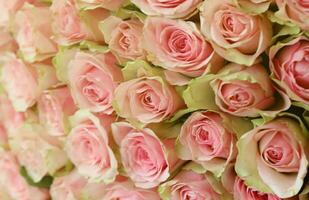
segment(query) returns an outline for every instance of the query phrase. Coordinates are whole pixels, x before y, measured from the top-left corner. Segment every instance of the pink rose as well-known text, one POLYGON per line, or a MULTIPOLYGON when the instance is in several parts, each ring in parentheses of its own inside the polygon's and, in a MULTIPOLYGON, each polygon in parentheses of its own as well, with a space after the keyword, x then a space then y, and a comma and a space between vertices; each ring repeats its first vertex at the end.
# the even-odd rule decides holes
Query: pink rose
POLYGON ((146 15, 155 16, 162 16, 170 18, 185 18, 190 16, 197 8, 201 0, 176 0, 178 1, 168 0, 163 1, 157 0, 132 0, 132 3, 136 4, 146 15))
POLYGON ((53 30, 56 36, 56 41, 58 44, 62 44, 64 45, 82 41, 83 40, 87 38, 87 28, 86 30, 85 24, 82 23, 80 18, 78 14, 78 11, 73 0, 55 0, 50 8, 53 14, 53 30))
POLYGON ((202 75, 206 70, 216 72, 223 64, 223 59, 217 56, 209 42, 205 41, 194 23, 178 20, 174 20, 163 18, 147 18, 144 28, 144 39, 145 48, 150 55, 148 56, 152 63, 163 67, 168 70, 181 73, 189 76, 196 77, 202 75))
POLYGON ((308 31, 309 29, 309 24, 308 20, 309 14, 309 4, 307 0, 276 0, 276 3, 279 9, 280 10, 276 13, 279 17, 292 22, 299 26, 303 29, 308 31))
POLYGON ((99 21, 103 20, 108 14, 107 10, 102 9, 98 9, 89 11, 83 11, 82 10, 80 14, 77 7, 75 4, 74 0, 54 0, 50 9, 53 15, 53 22, 52 26, 55 36, 55 40, 58 44, 63 45, 69 45, 80 42, 83 40, 88 40, 97 41, 101 42, 103 39, 102 35, 98 33, 98 28, 92 25, 93 24, 97 25, 99 21), (89 22, 91 19, 91 23, 87 23, 87 17, 89 22))
POLYGON ((117 63, 116 58, 110 53, 89 53, 77 52, 72 60, 68 63, 68 72, 69 84, 71 91, 72 96, 76 104, 81 108, 85 108, 89 109, 94 112, 101 112, 105 114, 113 114, 112 101, 114 97, 114 92, 120 81, 122 81, 122 76, 120 68, 116 65, 117 63))
POLYGON ((258 56, 266 50, 271 43, 272 31, 271 23, 262 15, 251 16, 238 10, 235 5, 228 0, 216 1, 218 0, 208 0, 203 3, 201 15, 200 16, 201 22, 201 31, 211 42, 216 52, 229 61, 250 66, 254 63, 258 56))
POLYGON ((16 111, 24 111, 33 105, 43 89, 45 89, 58 82, 57 81, 55 71, 53 67, 45 64, 37 63, 32 65, 28 65, 21 60, 17 58, 14 54, 8 53, 3 55, 2 66, 1 73, 2 71, 1 80, 3 86, 7 93, 9 98, 13 105, 16 111))
POLYGON ((48 192, 45 190, 34 187, 28 185, 25 180, 20 174, 19 170, 19 166, 14 156, 11 152, 1 152, 0 159, 0 184, 5 188, 0 188, 6 190, 10 197, 10 199, 23 200, 48 200, 49 198, 48 192))
POLYGON ((120 200, 160 200, 160 198, 156 191, 150 190, 141 189, 136 187, 129 181, 126 181, 122 182, 115 182, 108 185, 104 188, 104 194, 101 200, 111 200, 115 199, 120 200))
POLYGON ((102 195, 102 191, 106 187, 104 184, 100 183, 89 183, 86 178, 85 178, 78 173, 77 170, 73 170, 68 174, 64 176, 58 177, 55 178, 50 188, 50 193, 53 200, 77 200, 88 197, 88 198, 93 200, 97 199, 101 199, 102 195))
POLYGON ((38 100, 37 105, 39 116, 40 123, 45 125, 45 127, 49 134, 53 136, 62 136, 66 134, 68 130, 68 126, 67 117, 74 114, 77 109, 70 94, 70 92, 67 87, 60 88, 49 90, 45 90, 42 94, 38 100))
MULTIPOLYGON (((276 90, 272 84, 267 72, 262 65, 258 64, 248 67, 236 64, 228 64, 224 69, 229 72, 229 74, 225 74, 223 77, 219 77, 213 80, 210 84, 216 96, 215 101, 220 110, 236 116, 243 116, 256 117, 262 112, 272 114, 279 112, 281 110, 286 110, 290 105, 288 98, 281 92, 276 90), (277 106, 282 104, 281 108, 276 108, 275 102, 277 106), (277 96, 282 98, 274 98, 277 96)), ((224 70, 221 73, 224 74, 224 70)))
POLYGON ((238 142, 238 154, 235 167, 238 176, 245 181, 248 186, 265 193, 272 193, 281 198, 288 198, 298 194, 304 182, 304 179, 307 173, 308 161, 308 141, 305 136, 307 131, 304 127, 300 126, 299 122, 291 118, 283 117, 276 119, 256 128, 242 136, 238 142))
POLYGON ((177 93, 175 89, 166 83, 159 77, 144 77, 142 78, 138 78, 127 81, 120 84, 115 91, 114 107, 118 115, 124 118, 126 118, 139 121, 143 123, 152 123, 159 122, 172 116, 176 111, 184 106, 183 101, 177 93))
POLYGON ((307 104, 309 103, 309 71, 308 67, 309 61, 308 57, 309 55, 309 40, 304 37, 299 37, 286 43, 279 43, 275 46, 271 47, 269 55, 270 61, 270 67, 275 77, 279 82, 282 87, 292 99, 297 101, 301 101, 307 104))
POLYGON ((4 113, 5 114, 0 116, 0 120, 5 128, 8 134, 9 134, 15 131, 19 128, 21 127, 25 120, 25 114, 21 112, 16 112, 11 102, 5 94, 1 94, 0 97, 0 113, 4 113))
POLYGON ((120 148, 121 160, 124 168, 127 174, 131 179, 137 187, 144 188, 152 188, 157 186, 161 183, 168 179, 170 175, 170 171, 175 164, 177 163, 178 159, 172 154, 173 144, 173 140, 169 140, 161 141, 160 140, 151 129, 145 128, 141 130, 136 129, 128 123, 124 122, 117 122, 112 124, 112 131, 115 141, 120 148), (169 149, 171 152, 168 157, 167 157, 169 149))
POLYGON ((55 55, 57 51, 57 47, 55 43, 51 40, 52 34, 53 36, 51 25, 52 20, 51 13, 48 7, 42 7, 26 6, 19 10, 16 14, 14 20, 13 31, 17 42, 19 46, 19 49, 22 54, 23 58, 28 62, 42 61, 55 55))
POLYGON ((115 157, 109 145, 109 140, 108 135, 105 129, 102 125, 99 119, 89 112, 85 110, 81 110, 76 113, 72 119, 72 129, 68 136, 65 149, 70 159, 76 167, 79 173, 88 178, 92 182, 101 182, 108 183, 114 181, 117 174, 117 162, 115 157))
POLYGON ((218 193, 213 186, 212 187, 213 182, 209 182, 205 174, 199 174, 192 171, 184 170, 179 173, 171 180, 161 185, 159 191, 162 199, 181 200, 193 199, 196 200, 221 200, 220 196, 223 194, 218 193))
POLYGON ((14 107, 16 111, 25 111, 29 107, 33 105, 38 95, 38 84, 33 74, 34 74, 31 68, 28 66, 21 60, 17 58, 13 54, 9 54, 7 58, 2 67, 2 73, 1 80, 5 90, 8 94, 8 96, 14 107))
POLYGON ((105 41, 109 44, 109 48, 117 54, 121 58, 133 60, 137 59, 141 59, 145 57, 145 52, 142 47, 142 35, 143 23, 137 19, 132 19, 123 21, 119 18, 112 16, 111 16, 99 24, 102 32, 103 32, 105 41))
POLYGON ((121 7, 121 6, 124 1, 125 0, 77 0, 81 8, 86 9, 92 9, 100 7, 110 10, 116 10, 121 7))
POLYGON ((208 111, 199 111, 194 113, 186 120, 182 126, 181 131, 178 137, 178 140, 181 145, 176 145, 176 148, 178 148, 180 158, 186 160, 192 160, 201 164, 204 168, 213 172, 218 175, 220 175, 224 169, 225 166, 232 160, 236 158, 236 140, 234 134, 230 128, 227 124, 227 121, 233 119, 229 119, 227 115, 218 112, 208 111))
POLYGON ((18 130, 18 134, 14 135, 10 140, 10 148, 16 155, 20 164, 25 167, 29 176, 31 177, 34 182, 39 182, 44 176, 49 175, 54 175, 57 171, 61 169, 67 164, 68 160, 67 156, 62 149, 62 145, 51 139, 46 136, 45 133, 46 132, 44 128, 37 124, 26 123, 18 130))
POLYGON ((10 51, 15 52, 16 52, 18 48, 17 44, 14 39, 8 31, 4 29, 0 29, 0 52, 10 51))

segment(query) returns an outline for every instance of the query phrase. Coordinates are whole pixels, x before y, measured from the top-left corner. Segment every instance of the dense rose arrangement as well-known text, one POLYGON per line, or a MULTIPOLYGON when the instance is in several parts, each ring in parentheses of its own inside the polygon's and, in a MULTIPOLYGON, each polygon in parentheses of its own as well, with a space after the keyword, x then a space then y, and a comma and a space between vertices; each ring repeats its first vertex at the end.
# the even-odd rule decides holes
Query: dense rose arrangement
POLYGON ((309 1, 304 0, 0 0, 0 200, 221 200, 309 200, 309 1))

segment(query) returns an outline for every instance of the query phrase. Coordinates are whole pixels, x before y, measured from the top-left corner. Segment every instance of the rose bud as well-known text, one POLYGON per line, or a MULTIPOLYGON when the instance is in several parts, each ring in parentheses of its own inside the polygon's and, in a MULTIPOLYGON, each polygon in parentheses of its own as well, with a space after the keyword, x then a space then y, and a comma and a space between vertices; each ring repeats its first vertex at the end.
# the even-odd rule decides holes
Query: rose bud
POLYGON ((53 36, 51 25, 52 20, 51 13, 48 7, 36 7, 28 5, 24 7, 16 13, 13 24, 13 32, 21 53, 24 60, 28 62, 42 61, 55 55, 57 51, 57 47, 55 43, 51 40, 52 34, 53 36))
POLYGON ((109 145, 109 141, 108 134, 98 118, 86 110, 81 110, 76 112, 71 121, 72 127, 67 139, 65 148, 68 156, 75 166, 80 174, 89 179, 90 182, 98 182, 109 183, 114 181, 117 174, 118 174, 117 167, 117 162, 115 157, 109 145))
POLYGON ((46 89, 58 82, 55 72, 54 68, 52 66, 40 63, 35 63, 30 65, 25 63, 20 59, 16 58, 15 54, 8 53, 3 55, 0 60, 2 65, 0 78, 4 88, 8 95, 8 97, 12 103, 15 110, 18 111, 25 111, 34 104, 44 89, 46 89))
POLYGON ((99 22, 106 18, 109 13, 106 10, 102 9, 79 11, 76 4, 74 0, 54 0, 50 8, 52 15, 53 19, 52 28, 55 35, 53 39, 60 45, 71 45, 82 41, 83 40, 87 40, 99 42, 103 42, 103 36, 99 32, 97 25, 99 22), (96 24, 96 26, 93 25, 96 24))
POLYGON ((110 53, 87 53, 78 51, 74 54, 73 58, 69 61, 67 73, 68 77, 68 83, 73 98, 78 107, 82 109, 88 109, 93 112, 98 112, 109 115, 113 113, 114 111, 112 107, 112 101, 114 97, 114 92, 120 81, 122 81, 122 76, 121 71, 117 64, 116 58, 110 53))
POLYGON ((164 82, 162 78, 158 76, 153 77, 144 77, 138 78, 123 82, 119 85, 115 91, 115 95, 114 102, 113 106, 119 116, 126 118, 130 120, 135 120, 146 124, 160 122, 170 117, 180 108, 184 107, 183 102, 181 98, 173 87, 164 82))
POLYGON ((55 89, 49 90, 45 90, 42 94, 38 100, 37 105, 39 116, 40 123, 44 125, 48 133, 52 136, 61 136, 65 135, 68 131, 68 117, 74 114, 77 109, 70 94, 70 92, 67 87, 63 87, 55 89))
POLYGON ((189 15, 194 14, 194 12, 198 6, 201 2, 201 0, 191 0, 179 1, 167 0, 163 1, 157 0, 146 0, 148 1, 140 0, 132 0, 132 4, 133 3, 139 7, 146 15, 153 16, 163 16, 169 18, 187 18, 191 16, 189 15))
POLYGON ((282 91, 275 88, 265 68, 260 64, 256 64, 249 67, 233 63, 230 63, 215 75, 205 76, 190 82, 188 87, 183 94, 185 101, 188 107, 198 109, 210 109, 221 110, 232 115, 243 117, 256 117, 260 116, 267 117, 275 117, 278 113, 287 109, 290 107, 291 103, 288 97, 282 91), (203 88, 205 92, 198 92, 203 88))
POLYGON ((106 43, 108 43, 110 49, 117 55, 121 58, 130 60, 141 59, 145 58, 145 52, 142 47, 142 37, 143 23, 137 19, 123 20, 114 16, 110 16, 99 24, 101 30, 104 36, 106 43))
POLYGON ((112 132, 116 143, 120 149, 121 160, 126 173, 134 183, 137 187, 144 188, 153 188, 157 186, 168 179, 172 170, 176 166, 178 159, 173 150, 174 146, 174 139, 168 139, 161 141, 150 128, 146 128, 139 130, 134 128, 133 126, 126 122, 116 122, 112 124, 112 132))
POLYGON ((205 40, 194 23, 185 21, 154 17, 150 17, 145 20, 144 32, 145 48, 149 54, 149 58, 152 63, 174 72, 178 72, 185 75, 193 77, 197 77, 201 75, 206 71, 216 72, 223 64, 223 59, 215 53, 210 43, 205 40))
POLYGON ((200 14, 201 26, 201 31, 210 41, 216 52, 227 60, 233 62, 249 66, 254 64, 256 60, 271 44, 272 30, 271 24, 266 17, 259 15, 253 16, 240 11, 237 7, 228 0, 216 1, 218 0, 208 0, 203 3, 200 14))
POLYGON ((302 102, 308 105, 309 101, 309 67, 308 69, 309 61, 308 57, 309 53, 309 40, 304 37, 298 37, 286 43, 279 43, 271 47, 269 55, 270 64, 270 68, 273 73, 275 79, 278 84, 281 85, 291 99, 302 102))
POLYGON ((305 135, 308 135, 308 132, 303 124, 295 119, 290 117, 281 117, 275 119, 248 132, 240 138, 237 145, 238 149, 238 154, 235 166, 235 169, 239 177, 244 180, 248 187, 251 187, 264 193, 271 193, 276 195, 281 198, 289 198, 299 193, 303 185, 305 176, 307 175, 308 165, 308 140, 305 135))
POLYGON ((183 160, 192 160, 202 165, 207 170, 213 172, 216 176, 220 176, 224 170, 227 164, 235 159, 237 154, 236 143, 236 133, 242 133, 251 129, 251 125, 244 120, 233 117, 219 112, 209 111, 198 111, 191 114, 189 118, 182 125, 180 133, 176 142, 176 150, 179 157, 183 160), (232 121, 239 124, 236 126, 242 126, 243 131, 238 127, 233 126, 232 121))
POLYGON ((308 2, 305 0, 291 0, 293 1, 287 0, 275 0, 276 3, 279 9, 275 14, 282 19, 294 23, 306 31, 308 31, 309 29, 309 23, 308 19, 309 15, 308 6, 308 2))

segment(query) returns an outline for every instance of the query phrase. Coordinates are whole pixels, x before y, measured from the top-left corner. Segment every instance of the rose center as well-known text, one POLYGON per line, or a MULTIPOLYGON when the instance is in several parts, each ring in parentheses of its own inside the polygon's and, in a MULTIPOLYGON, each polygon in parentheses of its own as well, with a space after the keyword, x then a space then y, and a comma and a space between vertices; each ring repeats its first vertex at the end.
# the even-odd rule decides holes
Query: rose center
POLYGON ((283 157, 283 151, 281 147, 270 147, 266 149, 263 154, 264 158, 272 164, 275 164, 279 162, 283 157))
POLYGON ((296 61, 292 64, 294 64, 294 73, 295 79, 298 85, 305 89, 309 89, 309 67, 307 67, 309 62, 309 47, 308 50, 303 52, 302 51, 298 52, 295 53, 296 61))
POLYGON ((142 148, 138 148, 137 151, 137 159, 143 162, 147 162, 146 163, 150 161, 149 155, 147 151, 146 150, 142 148))
POLYGON ((202 151, 207 154, 213 154, 217 149, 220 142, 219 141, 215 132, 217 131, 216 128, 211 125, 210 122, 206 121, 199 125, 198 126, 193 132, 193 138, 198 145, 201 145, 202 151))
POLYGON ((182 37, 178 38, 178 39, 174 41, 174 46, 181 51, 182 50, 186 47, 187 42, 187 38, 183 37, 182 37))
POLYGON ((124 35, 120 38, 120 39, 119 43, 121 48, 124 50, 129 49, 130 48, 131 40, 130 38, 124 35))
POLYGON ((88 83, 87 86, 84 87, 83 90, 84 95, 88 97, 88 99, 92 101, 92 102, 99 103, 104 101, 107 100, 108 96, 109 93, 101 88, 98 88, 95 84, 91 83, 88 83))
POLYGON ((177 55, 179 54, 181 55, 186 53, 190 51, 191 47, 190 44, 191 40, 190 36, 186 33, 180 30, 175 30, 177 31, 174 31, 170 34, 168 42, 168 45, 171 52, 177 55))
POLYGON ((158 105, 160 101, 159 97, 155 94, 154 93, 153 91, 146 91, 142 93, 140 99, 141 97, 141 101, 145 108, 147 108, 147 109, 152 111, 157 109, 158 105))
POLYGON ((246 106, 250 104, 250 96, 246 91, 241 88, 236 89, 229 97, 228 95, 228 100, 230 104, 238 108, 246 106))

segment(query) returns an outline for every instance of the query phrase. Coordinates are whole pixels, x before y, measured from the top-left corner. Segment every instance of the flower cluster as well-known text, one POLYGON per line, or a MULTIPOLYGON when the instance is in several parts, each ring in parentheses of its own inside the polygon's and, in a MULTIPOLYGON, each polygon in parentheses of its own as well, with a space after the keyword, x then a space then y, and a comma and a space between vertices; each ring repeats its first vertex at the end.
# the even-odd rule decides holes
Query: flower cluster
POLYGON ((92 0, 0 0, 0 199, 9 200, 232 200, 309 200, 309 0, 92 0))

